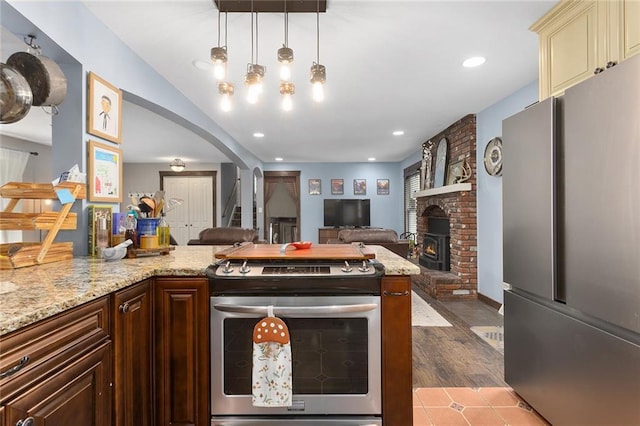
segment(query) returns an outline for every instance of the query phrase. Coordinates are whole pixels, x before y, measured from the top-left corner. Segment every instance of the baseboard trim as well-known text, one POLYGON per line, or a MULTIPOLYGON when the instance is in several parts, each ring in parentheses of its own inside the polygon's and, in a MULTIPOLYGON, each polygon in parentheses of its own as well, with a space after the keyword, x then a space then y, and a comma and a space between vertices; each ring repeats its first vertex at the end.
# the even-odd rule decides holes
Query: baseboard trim
POLYGON ((499 310, 502 305, 502 304, 480 293, 477 293, 477 298, 484 303, 497 310, 499 310))

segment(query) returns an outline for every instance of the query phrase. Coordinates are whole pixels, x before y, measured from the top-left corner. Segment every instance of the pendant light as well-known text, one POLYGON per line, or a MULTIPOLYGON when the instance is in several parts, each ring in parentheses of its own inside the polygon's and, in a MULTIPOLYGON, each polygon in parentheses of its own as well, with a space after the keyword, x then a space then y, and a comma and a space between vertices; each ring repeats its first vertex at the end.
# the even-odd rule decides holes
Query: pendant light
POLYGON ((253 8, 253 0, 252 0, 251 25, 251 62, 247 67, 247 72, 245 78, 245 82, 248 88, 247 99, 250 104, 256 104, 263 90, 262 80, 265 74, 265 67, 257 63, 258 59, 258 12, 255 13, 256 19, 255 28, 256 32, 255 43, 255 63, 254 60, 254 54, 253 19, 254 15, 253 8))
POLYGON ((311 72, 310 81, 312 84, 312 89, 313 97, 314 101, 318 102, 322 102, 324 99, 324 84, 326 81, 326 67, 320 64, 319 57, 319 0, 317 0, 317 13, 316 11, 317 18, 316 22, 317 26, 317 56, 316 61, 312 64, 311 68, 311 72))
POLYGON ((280 81, 280 92, 283 96, 282 101, 282 109, 285 111, 291 111, 293 106, 292 96, 295 92, 295 85, 291 82, 280 81))
POLYGON ((232 105, 231 101, 231 97, 234 93, 234 88, 233 84, 225 82, 220 82, 218 85, 219 94, 221 95, 221 101, 220 106, 223 112, 227 112, 231 110, 232 105))
POLYGON ((292 49, 288 47, 288 22, 287 1, 285 0, 284 3, 284 43, 282 48, 278 49, 277 54, 277 58, 280 65, 280 81, 290 81, 291 77, 291 63, 293 62, 294 58, 292 49))
POLYGON ((218 8, 218 40, 217 47, 212 47, 210 56, 213 63, 213 68, 214 76, 217 80, 221 81, 225 79, 226 75, 227 55, 226 41, 227 27, 227 14, 225 11, 225 46, 220 46, 220 32, 221 27, 220 22, 220 11, 218 8))

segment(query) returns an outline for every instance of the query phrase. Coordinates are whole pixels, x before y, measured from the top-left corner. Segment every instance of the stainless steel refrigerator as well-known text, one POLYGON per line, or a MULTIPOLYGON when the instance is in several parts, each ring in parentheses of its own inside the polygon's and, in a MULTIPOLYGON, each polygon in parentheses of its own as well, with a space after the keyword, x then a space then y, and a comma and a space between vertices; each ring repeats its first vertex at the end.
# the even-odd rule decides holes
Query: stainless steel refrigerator
POLYGON ((567 90, 563 96, 544 100, 503 121, 503 222, 505 359, 505 381, 553 425, 640 425, 640 58, 639 54, 567 90))

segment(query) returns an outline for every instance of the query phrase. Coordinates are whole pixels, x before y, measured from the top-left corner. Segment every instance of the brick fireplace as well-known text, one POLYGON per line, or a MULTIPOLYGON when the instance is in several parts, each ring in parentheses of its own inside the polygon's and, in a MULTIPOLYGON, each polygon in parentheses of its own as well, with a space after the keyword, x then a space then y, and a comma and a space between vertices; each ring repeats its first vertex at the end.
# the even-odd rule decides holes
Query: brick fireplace
MULTIPOLYGON (((416 281, 428 293, 438 300, 456 300, 475 299, 477 295, 477 225, 476 202, 476 115, 467 115, 431 139, 436 141, 444 137, 448 140, 448 163, 464 159, 472 169, 472 177, 464 183, 424 190, 417 193, 417 242, 431 241, 430 237, 446 234, 442 227, 444 223, 448 223, 448 239, 450 246, 447 269, 428 261, 429 257, 425 256, 420 266, 422 272, 416 281)), ((420 251, 430 251, 434 249, 422 246, 420 251)))

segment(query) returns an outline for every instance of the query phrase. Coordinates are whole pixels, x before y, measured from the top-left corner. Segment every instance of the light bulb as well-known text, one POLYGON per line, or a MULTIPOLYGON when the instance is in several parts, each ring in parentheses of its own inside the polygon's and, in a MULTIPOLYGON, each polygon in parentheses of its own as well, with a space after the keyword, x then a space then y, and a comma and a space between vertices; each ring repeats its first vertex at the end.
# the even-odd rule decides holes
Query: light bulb
POLYGON ((286 62, 282 62, 280 68, 280 79, 284 81, 289 81, 291 78, 291 64, 286 62))
POLYGON ((223 94, 221 98, 220 106, 222 111, 226 112, 230 111, 232 106, 231 103, 231 98, 229 94, 223 94))
POLYGON ((317 102, 322 102, 324 99, 324 94, 323 83, 319 82, 314 82, 312 85, 313 100, 317 102))
POLYGON ((291 111, 293 106, 292 98, 292 94, 287 93, 283 95, 282 104, 282 109, 285 111, 291 111))
POLYGON ((224 79, 226 75, 226 63, 222 61, 214 61, 213 68, 214 77, 218 80, 224 80, 224 79))
POLYGON ((248 86, 248 89, 247 100, 250 104, 254 104, 257 103, 260 92, 260 88, 258 84, 256 83, 257 84, 252 84, 248 86))

